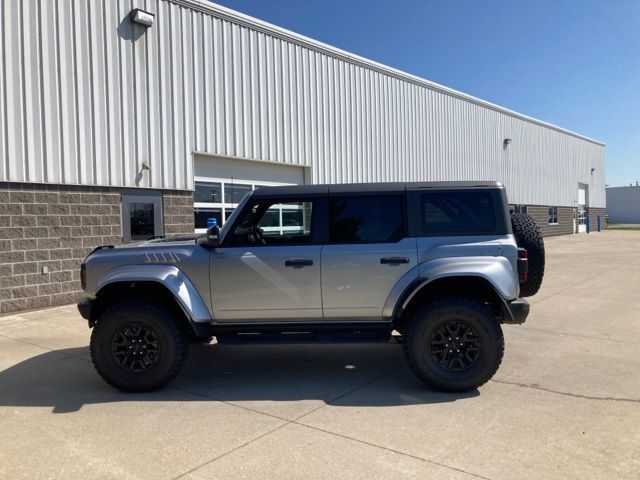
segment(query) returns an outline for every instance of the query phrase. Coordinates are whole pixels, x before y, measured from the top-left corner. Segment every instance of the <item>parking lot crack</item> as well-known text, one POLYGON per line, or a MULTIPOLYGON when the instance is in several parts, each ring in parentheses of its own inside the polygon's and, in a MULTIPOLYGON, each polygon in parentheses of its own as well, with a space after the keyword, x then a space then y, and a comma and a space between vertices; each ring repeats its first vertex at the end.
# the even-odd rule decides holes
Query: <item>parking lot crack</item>
POLYGON ((533 384, 529 384, 492 379, 491 382, 508 385, 517 386, 517 387, 533 389, 543 391, 554 394, 559 395, 588 400, 622 402, 640 404, 640 399, 635 399, 620 397, 615 397, 593 396, 560 391, 544 387, 534 383, 533 384))
POLYGON ((298 422, 296 419, 291 423, 304 427, 352 441, 372 447, 381 449, 400 455, 408 457, 444 468, 462 473, 472 477, 487 480, 492 480, 489 478, 449 465, 398 450, 383 446, 346 435, 345 435, 321 428, 298 422))

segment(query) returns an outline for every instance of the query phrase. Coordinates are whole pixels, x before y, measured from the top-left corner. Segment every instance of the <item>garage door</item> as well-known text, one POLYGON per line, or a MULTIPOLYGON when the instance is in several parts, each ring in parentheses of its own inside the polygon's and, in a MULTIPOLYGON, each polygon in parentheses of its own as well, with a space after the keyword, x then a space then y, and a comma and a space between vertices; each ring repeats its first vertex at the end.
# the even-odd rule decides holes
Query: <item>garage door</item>
POLYGON ((253 190, 266 186, 305 184, 305 167, 293 166, 239 159, 197 155, 194 159, 195 181, 194 204, 194 217, 195 231, 198 233, 206 231, 208 218, 215 218, 221 226, 245 195, 253 190))

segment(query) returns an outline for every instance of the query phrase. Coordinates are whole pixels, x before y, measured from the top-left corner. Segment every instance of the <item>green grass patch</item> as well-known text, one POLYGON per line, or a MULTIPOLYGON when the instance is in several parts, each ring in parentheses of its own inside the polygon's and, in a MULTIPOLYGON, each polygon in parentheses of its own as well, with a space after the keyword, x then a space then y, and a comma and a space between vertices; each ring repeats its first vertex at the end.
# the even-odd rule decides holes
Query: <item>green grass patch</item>
POLYGON ((640 231, 640 226, 625 226, 609 225, 607 230, 616 230, 635 231, 640 231))

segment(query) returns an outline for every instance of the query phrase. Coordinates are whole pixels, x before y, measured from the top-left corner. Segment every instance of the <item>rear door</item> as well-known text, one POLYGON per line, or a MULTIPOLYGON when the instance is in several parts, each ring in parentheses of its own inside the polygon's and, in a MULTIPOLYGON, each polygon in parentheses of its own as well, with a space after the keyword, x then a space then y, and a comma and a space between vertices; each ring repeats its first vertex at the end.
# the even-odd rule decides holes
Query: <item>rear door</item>
POLYGON ((323 247, 321 256, 323 312, 325 320, 338 320, 344 318, 376 321, 381 320, 384 303, 392 289, 399 279, 417 264, 416 240, 406 237, 404 194, 384 192, 380 194, 332 194, 329 198, 329 242, 323 247))

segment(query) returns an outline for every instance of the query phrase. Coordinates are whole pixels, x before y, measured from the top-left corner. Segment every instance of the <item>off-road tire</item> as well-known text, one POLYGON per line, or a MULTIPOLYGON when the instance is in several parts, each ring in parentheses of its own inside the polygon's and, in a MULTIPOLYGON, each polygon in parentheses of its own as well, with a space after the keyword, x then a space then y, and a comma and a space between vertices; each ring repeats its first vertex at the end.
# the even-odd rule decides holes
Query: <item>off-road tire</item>
POLYGON ((158 389, 165 385, 180 371, 187 357, 189 344, 187 336, 169 309, 149 301, 133 300, 119 303, 107 308, 98 318, 91 335, 90 346, 91 359, 98 373, 107 383, 120 390, 128 392, 145 392, 158 389), (143 371, 130 371, 120 365, 112 352, 112 342, 117 334, 131 324, 140 325, 152 332, 157 341, 158 353, 152 366, 143 371))
POLYGON ((403 344, 404 354, 410 368, 417 377, 433 389, 448 392, 464 392, 476 389, 491 379, 499 367, 503 357, 504 347, 504 337, 498 321, 485 305, 470 298, 459 296, 452 296, 430 303, 414 311, 407 320, 403 344), (436 362, 433 358, 431 340, 437 331, 450 322, 459 322, 473 330, 480 346, 475 362, 462 371, 452 371, 436 362))
POLYGON ((511 213, 511 221, 514 235, 518 246, 526 249, 528 256, 528 279, 520 284, 520 297, 527 297, 532 296, 537 293, 541 286, 544 274, 545 264, 545 250, 543 237, 536 221, 529 214, 515 213, 511 213))

